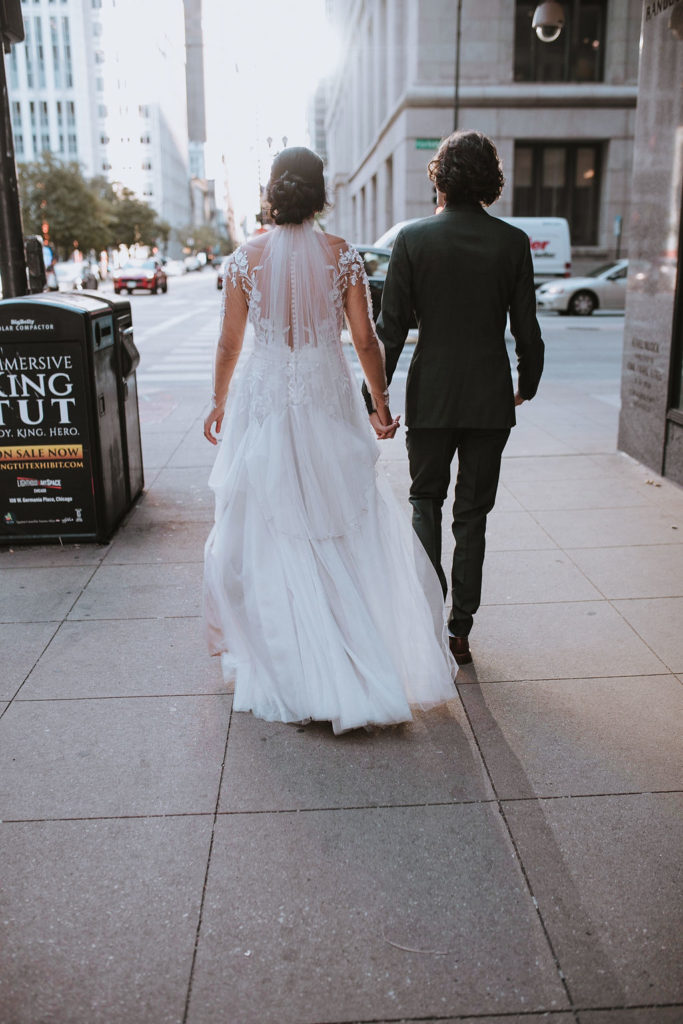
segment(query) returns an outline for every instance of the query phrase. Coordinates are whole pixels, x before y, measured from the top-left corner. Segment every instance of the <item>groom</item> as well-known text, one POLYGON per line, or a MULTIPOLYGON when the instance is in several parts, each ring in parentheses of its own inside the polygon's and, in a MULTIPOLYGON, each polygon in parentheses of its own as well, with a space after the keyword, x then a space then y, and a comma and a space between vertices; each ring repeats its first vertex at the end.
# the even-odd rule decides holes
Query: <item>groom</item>
MULTIPOLYGON (((515 407, 535 396, 543 368, 544 346, 537 321, 532 261, 528 237, 520 230, 486 213, 485 209, 499 198, 505 181, 494 142, 478 131, 457 131, 444 141, 429 166, 429 177, 435 184, 442 213, 404 226, 396 238, 385 283, 377 331, 385 346, 387 378, 391 382, 414 311, 420 331, 406 383, 406 438, 411 478, 410 498, 413 525, 439 576, 445 597, 448 585, 441 563, 441 509, 449 489, 451 463, 457 451, 458 465, 452 526, 456 544, 452 568, 452 609, 449 619, 450 648, 458 664, 470 663, 469 635, 480 601, 487 515, 494 506, 503 450, 515 421, 515 407), (505 341, 507 313, 516 347, 518 385, 514 391, 505 341)), ((383 430, 365 390, 366 403, 378 436, 393 436, 396 428, 383 430)))

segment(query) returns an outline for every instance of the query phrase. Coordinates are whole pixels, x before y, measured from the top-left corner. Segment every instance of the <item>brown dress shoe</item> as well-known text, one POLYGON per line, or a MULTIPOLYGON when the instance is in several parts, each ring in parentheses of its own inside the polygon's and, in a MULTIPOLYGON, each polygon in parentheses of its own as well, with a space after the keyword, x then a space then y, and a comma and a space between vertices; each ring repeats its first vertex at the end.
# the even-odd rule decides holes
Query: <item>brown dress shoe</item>
POLYGON ((459 666, 472 663, 472 656, 470 651, 468 637, 456 637, 449 634, 449 645, 451 653, 459 666))

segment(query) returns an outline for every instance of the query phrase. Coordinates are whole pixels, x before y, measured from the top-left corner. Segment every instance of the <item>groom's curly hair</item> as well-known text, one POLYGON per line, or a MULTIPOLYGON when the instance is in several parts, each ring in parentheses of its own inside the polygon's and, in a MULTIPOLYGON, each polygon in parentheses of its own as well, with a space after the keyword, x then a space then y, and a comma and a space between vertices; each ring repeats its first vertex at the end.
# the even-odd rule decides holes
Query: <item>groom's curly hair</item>
POLYGON ((475 130, 455 131, 441 143, 436 156, 428 165, 429 177, 449 203, 472 202, 488 207, 499 198, 505 182, 499 157, 493 141, 482 132, 475 130))

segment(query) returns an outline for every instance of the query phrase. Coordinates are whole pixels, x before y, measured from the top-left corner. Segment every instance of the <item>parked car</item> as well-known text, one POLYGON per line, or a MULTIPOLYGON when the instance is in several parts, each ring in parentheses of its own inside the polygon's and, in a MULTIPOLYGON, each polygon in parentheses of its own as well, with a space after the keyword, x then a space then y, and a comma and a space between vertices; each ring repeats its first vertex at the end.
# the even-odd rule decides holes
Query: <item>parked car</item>
POLYGON ((362 257, 369 282, 372 305, 373 319, 377 319, 380 311, 383 288, 391 255, 391 249, 373 246, 358 245, 354 246, 362 257))
MULTIPOLYGON (((543 282, 557 278, 569 278, 571 274, 571 247, 568 221, 564 218, 554 217, 501 217, 500 219, 523 230, 529 238, 534 271, 534 280, 537 287, 543 282)), ((396 223, 375 241, 375 246, 391 249, 400 230, 408 224, 415 222, 416 218, 396 223)))
POLYGON ((625 309, 626 288, 628 271, 628 260, 624 259, 601 265, 585 276, 568 278, 543 284, 536 291, 538 309, 554 311, 564 315, 587 316, 592 314, 597 308, 619 310, 625 309))
POLYGON ((161 292, 166 294, 168 286, 166 274, 159 260, 152 258, 141 260, 134 260, 127 263, 113 274, 114 290, 116 294, 127 292, 131 293, 135 290, 143 290, 153 293, 161 292))
POLYGON ((374 246, 386 249, 391 250, 398 234, 402 228, 422 218, 413 218, 399 221, 386 231, 375 241, 374 246))
MULTIPOLYGON (((361 245, 355 245, 363 260, 369 283, 372 306, 372 318, 376 321, 381 309, 382 295, 391 256, 391 249, 375 246, 361 245)), ((417 327, 416 318, 412 316, 408 329, 413 329, 417 327)))
POLYGON ((187 271, 190 272, 195 271, 199 271, 202 269, 202 265, 199 259, 196 255, 189 255, 184 258, 184 263, 187 271))
POLYGON ((167 261, 164 265, 164 270, 167 276, 181 276, 187 273, 187 268, 182 260, 173 259, 167 261))
POLYGON ((56 285, 48 281, 49 290, 70 291, 88 289, 97 291, 99 280, 96 268, 87 261, 76 262, 72 261, 56 262, 52 268, 54 272, 56 285))

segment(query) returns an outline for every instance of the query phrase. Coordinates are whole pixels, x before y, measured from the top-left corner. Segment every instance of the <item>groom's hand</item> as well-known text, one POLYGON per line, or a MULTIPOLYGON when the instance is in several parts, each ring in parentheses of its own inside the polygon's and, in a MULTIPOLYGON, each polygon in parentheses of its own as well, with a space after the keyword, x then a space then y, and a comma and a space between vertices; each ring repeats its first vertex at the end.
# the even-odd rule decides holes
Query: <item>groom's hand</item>
POLYGON ((389 425, 383 425, 377 412, 370 413, 370 422, 379 440, 390 439, 394 437, 400 424, 400 415, 395 418, 389 425))
POLYGON ((525 400, 525 399, 520 396, 519 391, 516 391, 514 397, 514 403, 515 407, 516 407, 522 404, 525 400))

